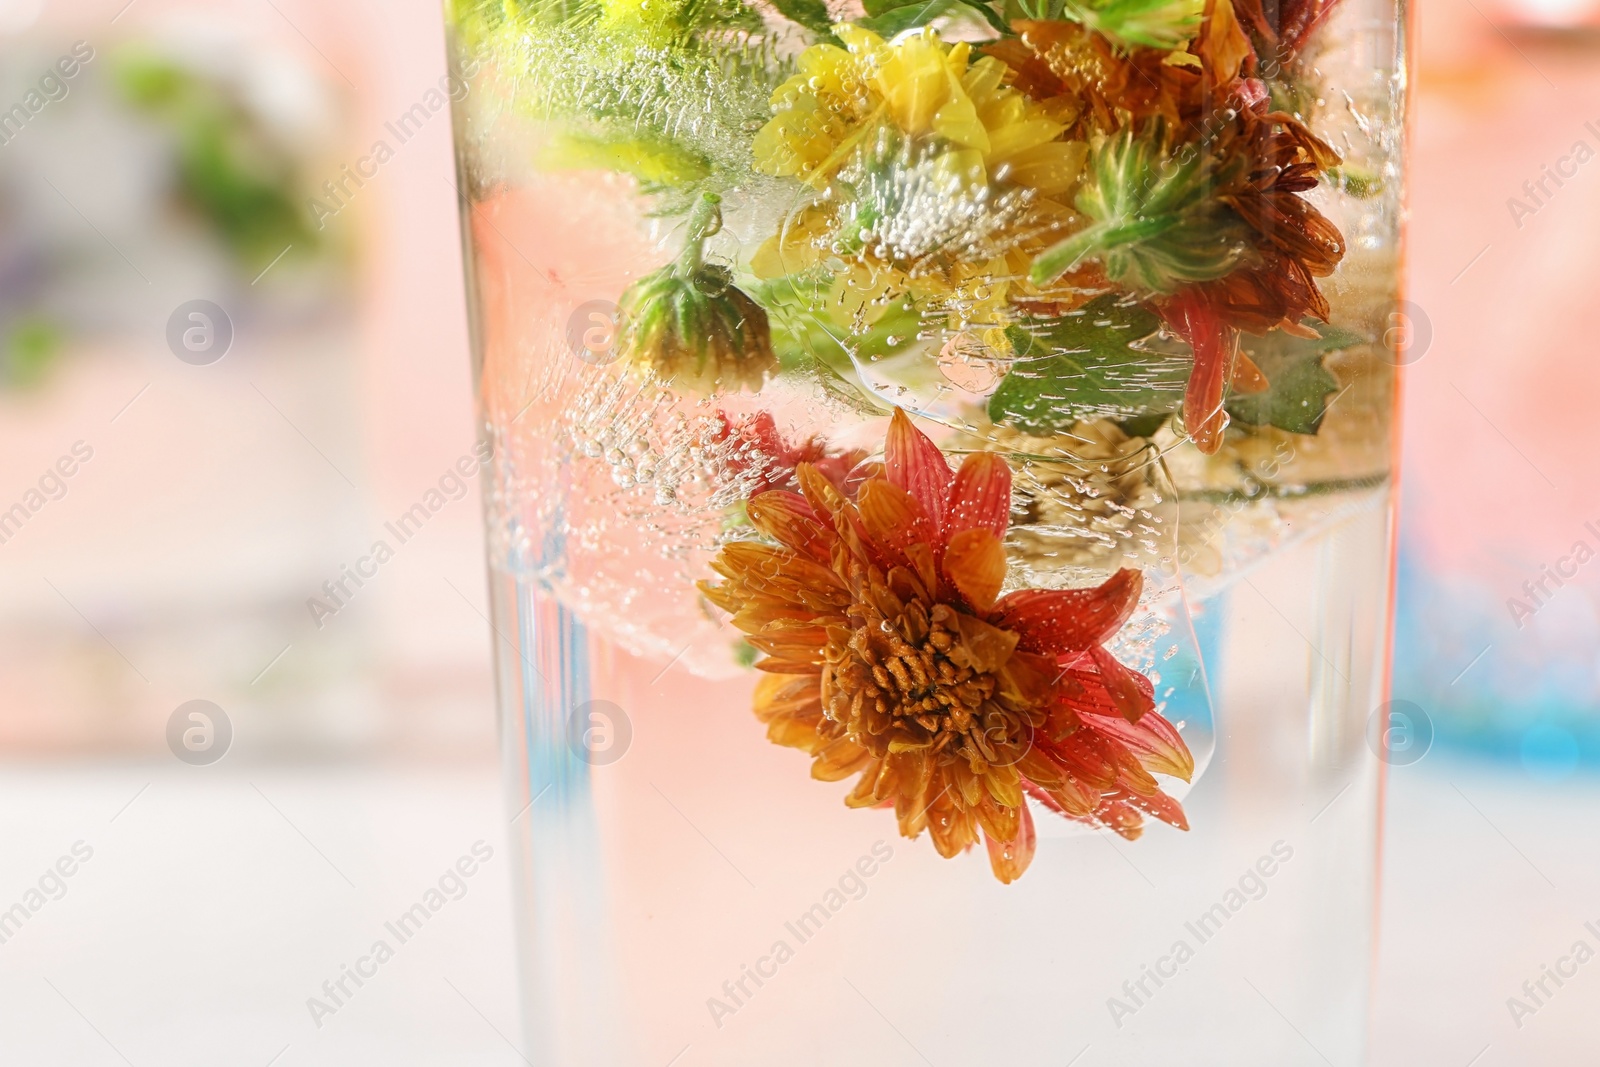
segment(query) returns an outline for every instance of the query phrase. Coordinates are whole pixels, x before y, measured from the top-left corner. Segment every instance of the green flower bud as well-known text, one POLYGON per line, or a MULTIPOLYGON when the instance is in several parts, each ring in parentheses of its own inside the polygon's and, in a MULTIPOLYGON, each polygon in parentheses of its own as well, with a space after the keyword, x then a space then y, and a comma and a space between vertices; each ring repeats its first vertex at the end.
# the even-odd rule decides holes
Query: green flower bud
POLYGON ((768 315, 756 301, 733 285, 729 268, 704 262, 704 243, 721 228, 719 197, 706 193, 691 217, 685 251, 677 262, 645 276, 622 293, 620 304, 626 324, 624 359, 638 371, 648 371, 661 380, 695 392, 758 390, 779 363, 772 347, 768 315))
POLYGON ((1221 159, 1203 146, 1187 144, 1174 154, 1164 150, 1165 128, 1159 121, 1139 135, 1128 129, 1102 142, 1093 150, 1086 185, 1074 203, 1092 224, 1037 256, 1029 275, 1034 283, 1042 286, 1089 261, 1098 261, 1109 281, 1135 292, 1166 295, 1187 284, 1209 281, 1230 273, 1251 254, 1245 225, 1220 197, 1233 189, 1243 175, 1245 159, 1237 155, 1221 159))
POLYGON ((1204 0, 1065 0, 1061 16, 1081 24, 1103 35, 1124 50, 1141 47, 1170 51, 1184 47, 1200 30, 1205 6, 1204 0))

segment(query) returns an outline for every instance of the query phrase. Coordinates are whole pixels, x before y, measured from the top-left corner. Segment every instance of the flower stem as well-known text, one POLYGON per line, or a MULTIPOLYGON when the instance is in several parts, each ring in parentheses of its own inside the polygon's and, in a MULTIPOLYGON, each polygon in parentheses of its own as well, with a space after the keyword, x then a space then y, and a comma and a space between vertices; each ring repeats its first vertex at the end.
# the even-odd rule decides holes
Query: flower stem
POLYGON ((722 221, 719 195, 707 192, 697 201, 688 221, 686 243, 675 270, 680 278, 693 278, 704 264, 704 250, 706 241, 722 229, 722 221))

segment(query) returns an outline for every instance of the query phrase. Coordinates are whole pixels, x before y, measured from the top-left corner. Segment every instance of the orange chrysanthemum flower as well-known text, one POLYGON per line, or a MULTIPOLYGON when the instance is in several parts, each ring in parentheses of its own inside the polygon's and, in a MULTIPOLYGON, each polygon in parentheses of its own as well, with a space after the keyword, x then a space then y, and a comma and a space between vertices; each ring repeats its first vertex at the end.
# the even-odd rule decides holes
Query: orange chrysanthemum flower
POLYGON ((892 807, 907 838, 928 830, 939 853, 952 858, 984 838, 994 873, 1004 883, 1019 878, 1031 861, 1036 841, 1028 797, 1064 816, 1136 838, 1146 813, 1186 830, 1182 807, 1163 791, 1154 773, 1190 778, 1194 760, 1174 727, 1154 710, 1152 684, 1104 648, 1131 615, 1143 586, 1140 573, 1124 569, 1095 589, 1001 591, 1008 567, 1002 541, 1008 522, 1012 473, 1002 455, 974 452, 953 473, 939 449, 898 410, 889 429, 883 461, 839 484, 806 462, 796 467, 799 494, 775 489, 748 501, 750 521, 773 543, 730 542, 712 566, 725 581, 701 587, 763 654, 754 706, 772 741, 810 753, 813 777, 829 782, 859 776, 845 803, 853 807, 892 807))

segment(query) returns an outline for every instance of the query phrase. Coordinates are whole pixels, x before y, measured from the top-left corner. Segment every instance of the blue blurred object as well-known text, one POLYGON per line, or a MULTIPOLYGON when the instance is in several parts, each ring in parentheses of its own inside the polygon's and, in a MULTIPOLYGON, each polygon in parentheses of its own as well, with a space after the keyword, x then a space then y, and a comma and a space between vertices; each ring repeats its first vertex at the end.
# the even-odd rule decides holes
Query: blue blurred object
POLYGON ((1600 645, 1600 622, 1593 599, 1584 587, 1570 584, 1559 590, 1520 627, 1495 591, 1460 575, 1433 572, 1415 542, 1402 538, 1394 651, 1393 697, 1417 702, 1434 720, 1438 745, 1519 765, 1536 780, 1561 781, 1577 772, 1600 770, 1600 664, 1593 650, 1600 645))

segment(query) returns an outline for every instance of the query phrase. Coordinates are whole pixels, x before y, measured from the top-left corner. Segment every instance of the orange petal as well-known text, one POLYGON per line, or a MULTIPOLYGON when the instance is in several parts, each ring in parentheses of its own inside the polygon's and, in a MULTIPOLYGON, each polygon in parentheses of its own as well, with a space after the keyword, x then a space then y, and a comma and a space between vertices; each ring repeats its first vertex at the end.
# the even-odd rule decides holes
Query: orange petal
POLYGON ((741 595, 735 592, 726 584, 718 584, 703 580, 696 583, 698 589, 707 600, 715 606, 731 614, 736 614, 742 607, 744 599, 741 595))
POLYGON ((994 607, 1006 575, 1007 563, 1004 548, 996 536, 986 529, 969 529, 958 534, 951 539, 944 555, 943 572, 946 578, 974 608, 986 614, 994 607))
POLYGON ((782 676, 766 676, 757 681, 753 697, 753 708, 758 719, 765 722, 777 716, 812 716, 812 722, 820 721, 822 716, 818 687, 816 681, 804 681, 782 676))
POLYGON ((985 797, 973 811, 979 826, 986 834, 1002 842, 1009 842, 1017 837, 1020 826, 1020 811, 1026 805, 1019 786, 1015 791, 1017 795, 1015 803, 998 802, 985 797))
POLYGON ((889 481, 912 495, 932 522, 935 530, 943 530, 945 507, 952 480, 948 464, 939 448, 925 435, 915 427, 902 409, 896 408, 887 434, 885 448, 885 468, 889 481))
POLYGON ((863 770, 861 776, 856 785, 845 799, 846 806, 853 808, 866 808, 878 805, 881 801, 877 793, 877 785, 885 764, 880 760, 871 760, 863 770))
POLYGON ((797 557, 792 551, 751 541, 732 541, 725 545, 719 562, 724 573, 731 578, 736 577, 759 585, 766 581, 787 578, 810 584, 820 581, 827 583, 822 575, 833 575, 830 569, 815 562, 797 557))
POLYGON ((1029 807, 1025 804, 1020 807, 1019 827, 1016 835, 1011 841, 1000 841, 985 831, 984 835, 993 873, 1002 883, 1009 884, 1021 876, 1030 865, 1036 849, 1036 832, 1029 807))
POLYGON ((983 801, 984 791, 982 778, 971 770, 969 764, 957 759, 944 771, 951 780, 952 795, 959 796, 968 807, 975 807, 983 801))
POLYGON ((768 491, 752 497, 747 504, 747 513, 753 525, 788 548, 824 563, 831 559, 832 530, 823 524, 804 497, 788 491, 768 491))
POLYGON ((1242 350, 1237 354, 1230 385, 1234 391, 1245 394, 1256 394, 1267 391, 1270 387, 1270 382, 1250 356, 1242 350))
POLYGON ((1238 77, 1241 66, 1246 59, 1254 56, 1254 48, 1235 15, 1234 7, 1231 0, 1212 0, 1206 6, 1206 11, 1195 52, 1204 58, 1214 86, 1220 87, 1231 82, 1238 77))
POLYGON ((811 463, 799 463, 795 470, 796 480, 805 498, 820 521, 831 522, 845 504, 845 499, 837 487, 811 463))
POLYGON ((999 604, 1001 624, 1022 634, 1021 647, 1029 651, 1052 653, 1083 650, 1102 644, 1120 630, 1134 610, 1142 590, 1142 573, 1126 568, 1119 571, 1099 587, 1067 590, 1022 590, 1008 595, 999 604))
POLYGON ((814 750, 815 756, 810 775, 815 779, 823 781, 840 781, 863 769, 870 763, 872 758, 868 752, 852 741, 841 739, 829 742, 814 750))
POLYGON ((937 851, 945 858, 952 858, 969 848, 977 842, 980 832, 971 813, 946 797, 929 805, 925 813, 928 827, 937 851))
POLYGON ((750 633, 746 640, 753 647, 776 659, 792 661, 801 664, 820 664, 827 637, 826 627, 791 620, 776 620, 757 633, 750 633))
POLYGON ((1124 796, 1152 797, 1161 793, 1160 785, 1152 774, 1141 765, 1137 757, 1126 747, 1108 738, 1099 738, 1091 731, 1084 731, 1085 735, 1090 736, 1117 765, 1117 790, 1124 796))
POLYGON ((787 676, 816 676, 821 674, 823 668, 820 664, 767 657, 754 664, 754 669, 774 675, 787 676))
POLYGON ((860 488, 857 504, 862 523, 869 538, 880 548, 893 550, 896 563, 907 562, 906 550, 913 544, 930 544, 934 538, 933 527, 917 500, 908 492, 884 479, 871 479, 860 488))
POLYGON ((767 725, 767 739, 778 745, 796 748, 809 753, 815 752, 823 743, 816 730, 823 718, 817 683, 814 679, 799 679, 777 675, 766 675, 758 682, 753 700, 756 718, 767 725))
MULTIPOLYGON (((934 762, 920 755, 902 753, 886 756, 885 767, 878 789, 878 796, 887 798, 894 795, 898 806, 901 801, 921 807, 925 806, 935 779, 936 768, 934 762)), ((933 795, 942 795, 945 788, 942 784, 933 790, 933 795)))
POLYGON ((1068 819, 1095 825, 1092 815, 1100 801, 1099 795, 1084 801, 1081 805, 1065 803, 1077 796, 1077 792, 1067 795, 1061 794, 1056 790, 1048 789, 1031 782, 1024 782, 1024 789, 1032 798, 1038 801, 1046 808, 1068 819))
POLYGON ((957 473, 950 494, 950 507, 945 522, 945 533, 950 536, 970 529, 986 529, 997 538, 1003 538, 1008 524, 1011 499, 1012 472, 1004 457, 995 452, 978 452, 968 456, 957 473))

